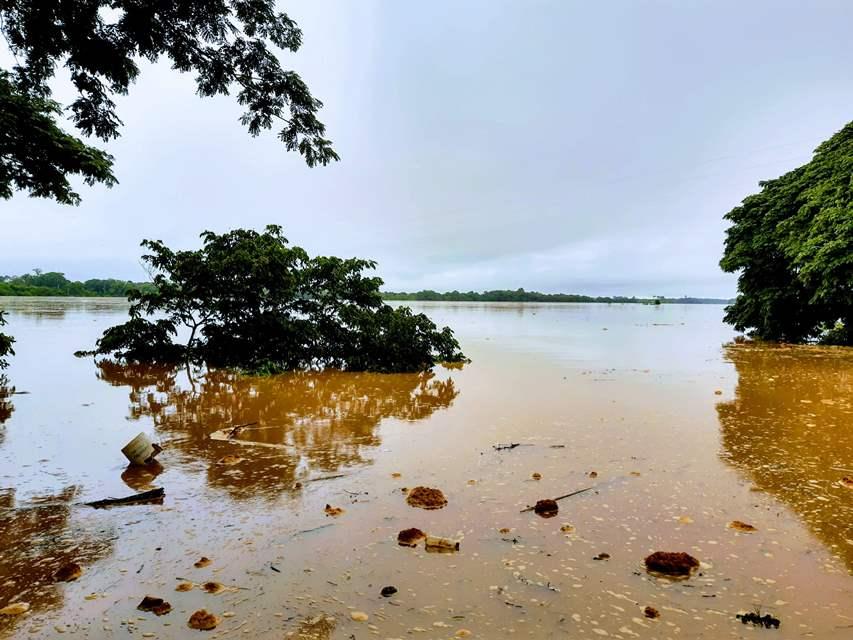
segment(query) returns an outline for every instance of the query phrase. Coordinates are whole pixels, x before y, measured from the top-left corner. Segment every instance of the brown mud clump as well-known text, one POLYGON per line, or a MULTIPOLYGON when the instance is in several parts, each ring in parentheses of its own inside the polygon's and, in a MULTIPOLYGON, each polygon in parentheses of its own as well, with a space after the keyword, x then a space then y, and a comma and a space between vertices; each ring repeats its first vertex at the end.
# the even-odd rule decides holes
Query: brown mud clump
POLYGON ((653 619, 660 617, 659 611, 655 608, 647 605, 644 609, 644 615, 646 618, 653 619))
POLYGON ((692 556, 684 552, 668 552, 658 551, 645 558, 645 563, 647 570, 653 572, 669 576, 681 577, 685 577, 690 575, 692 571, 699 567, 699 561, 692 556))
POLYGON ((219 618, 203 609, 194 612, 190 617, 188 621, 188 626, 193 629, 202 630, 213 630, 219 623, 219 618))
POLYGON ((415 507, 431 510, 436 509, 440 509, 447 505, 447 500, 441 490, 422 486, 414 487, 409 493, 406 500, 409 505, 415 507))
POLYGON ((344 513, 344 509, 339 507, 335 507, 329 504, 326 504, 324 510, 326 516, 334 517, 338 517, 344 513))
POLYGON ((190 582, 182 582, 177 584, 174 591, 182 592, 186 592, 190 591, 195 587, 194 583, 190 582))
POLYGON ((840 480, 841 487, 842 486, 849 489, 853 489, 853 477, 845 476, 840 480))
POLYGON ((730 522, 728 526, 731 529, 741 532, 747 533, 751 533, 757 531, 757 528, 754 526, 738 520, 733 520, 735 521, 730 522))
POLYGON ((197 568, 203 568, 211 564, 212 561, 209 558, 202 556, 198 561, 193 564, 197 568))
POLYGON ((541 517, 546 518, 555 517, 558 513, 559 509, 556 501, 552 499, 544 499, 536 502, 533 511, 541 517))
POLYGON ((138 604, 137 609, 141 611, 152 612, 159 616, 169 613, 172 609, 171 604, 165 601, 161 598, 146 595, 140 603, 138 604))
POLYGON ((55 572, 54 577, 57 581, 68 582, 78 579, 82 574, 82 567, 77 563, 72 562, 63 566, 55 572))
POLYGON ((202 588, 205 592, 216 595, 222 592, 226 589, 222 584, 214 581, 205 582, 202 586, 202 588))
POLYGON ((418 542, 426 537, 425 533, 419 529, 415 528, 411 528, 403 530, 398 533, 397 541, 400 546, 413 547, 417 546, 418 542))

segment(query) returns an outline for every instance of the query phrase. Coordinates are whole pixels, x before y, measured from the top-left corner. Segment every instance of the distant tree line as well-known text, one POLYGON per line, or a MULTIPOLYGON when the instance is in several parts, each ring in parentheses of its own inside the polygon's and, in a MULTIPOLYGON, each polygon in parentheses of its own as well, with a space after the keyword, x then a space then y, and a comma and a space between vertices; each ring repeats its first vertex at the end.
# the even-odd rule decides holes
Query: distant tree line
POLYGON ((35 269, 32 274, 26 274, 18 276, 0 276, 0 296, 63 296, 86 297, 125 297, 130 289, 152 290, 154 285, 150 283, 137 283, 129 281, 116 279, 90 279, 83 282, 68 280, 62 272, 43 272, 39 269, 35 269))
POLYGON ((552 294, 530 291, 521 288, 514 290, 493 290, 481 292, 461 292, 456 290, 448 292, 438 292, 431 290, 423 290, 415 292, 382 292, 384 300, 422 301, 522 302, 579 303, 620 303, 657 304, 669 303, 688 304, 724 304, 732 301, 724 299, 687 297, 677 298, 668 298, 661 296, 645 298, 618 296, 593 296, 560 293, 552 294))

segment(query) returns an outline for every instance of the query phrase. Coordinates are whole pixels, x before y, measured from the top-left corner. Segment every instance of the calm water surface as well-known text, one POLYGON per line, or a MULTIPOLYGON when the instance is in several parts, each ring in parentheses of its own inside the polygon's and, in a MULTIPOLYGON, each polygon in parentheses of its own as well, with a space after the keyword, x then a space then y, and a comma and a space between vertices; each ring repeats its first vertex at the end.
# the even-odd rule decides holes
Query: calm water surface
POLYGON ((853 350, 724 346, 734 337, 717 306, 568 305, 427 303, 412 305, 455 329, 472 364, 419 375, 300 373, 260 379, 229 374, 97 363, 71 355, 90 346, 105 327, 122 321, 127 306, 120 300, 4 299, 17 350, 0 403, 0 605, 27 601, 29 613, 0 619, 0 637, 53 638, 59 633, 89 637, 197 637, 185 624, 191 612, 203 607, 222 618, 210 637, 307 638, 452 638, 464 628, 475 638, 628 638, 853 637, 853 492, 841 479, 853 475, 853 350), (649 576, 642 559, 654 550, 688 551, 703 562, 699 574, 679 582, 649 576), (141 430, 164 444, 159 466, 141 470, 126 467, 120 448, 141 430), (439 554, 397 546, 396 532, 411 527, 461 540, 459 553, 439 554), (154 488, 166 488, 164 504, 94 510, 79 503, 154 488), (407 506, 404 489, 420 485, 442 488, 449 502, 443 510, 425 511, 407 506), (529 504, 589 486, 596 490, 562 501, 556 519, 518 512, 529 504), (783 621, 779 631, 745 628, 734 615, 748 609, 771 613, 783 621), (145 594, 168 599, 174 610, 161 618, 135 609, 145 594), (85 573, 75 582, 56 584, 52 574, 69 560, 82 564, 85 573), (180 581, 221 583, 228 588, 219 594, 174 591, 180 581), (253 422, 229 442, 209 438, 211 432, 253 422), (743 534, 727 527, 735 519, 758 530, 743 534), (345 509, 338 518, 325 516, 326 504, 345 509), (660 610, 656 621, 643 617, 646 605, 660 610), (391 599, 379 595, 387 584, 399 589, 391 599), (213 560, 207 568, 193 566, 202 555, 213 560), (367 613, 368 621, 352 620, 353 610, 367 613), (498 443, 524 445, 496 452, 498 443))

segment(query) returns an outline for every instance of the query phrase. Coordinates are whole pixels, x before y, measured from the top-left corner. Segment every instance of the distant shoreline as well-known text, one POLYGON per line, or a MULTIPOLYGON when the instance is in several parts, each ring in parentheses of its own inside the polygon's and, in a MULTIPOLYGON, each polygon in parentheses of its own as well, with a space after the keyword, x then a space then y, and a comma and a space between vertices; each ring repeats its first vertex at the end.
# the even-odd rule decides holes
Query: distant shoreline
MULTIPOLYGON (((567 294, 540 294, 540 297, 514 298, 476 294, 476 297, 469 297, 465 294, 457 296, 449 294, 439 294, 435 296, 422 296, 417 293, 390 292, 381 294, 384 301, 423 302, 493 302, 516 303, 548 303, 583 304, 587 303, 610 304, 643 304, 648 305, 677 304, 730 304, 734 301, 729 299, 683 297, 679 298, 598 297, 567 294)), ((55 291, 49 292, 42 289, 36 292, 16 293, 0 292, 0 302, 4 298, 52 297, 57 298, 90 299, 125 299, 127 294, 87 293, 66 293, 55 291)))
POLYGON ((730 299, 692 297, 670 298, 659 296, 645 298, 621 296, 590 296, 578 294, 550 294, 520 289, 516 290, 496 290, 481 292, 461 292, 457 291, 441 292, 426 290, 415 292, 382 292, 383 300, 422 302, 432 301, 447 302, 527 302, 550 303, 620 303, 653 305, 668 304, 730 304, 734 301, 730 299))

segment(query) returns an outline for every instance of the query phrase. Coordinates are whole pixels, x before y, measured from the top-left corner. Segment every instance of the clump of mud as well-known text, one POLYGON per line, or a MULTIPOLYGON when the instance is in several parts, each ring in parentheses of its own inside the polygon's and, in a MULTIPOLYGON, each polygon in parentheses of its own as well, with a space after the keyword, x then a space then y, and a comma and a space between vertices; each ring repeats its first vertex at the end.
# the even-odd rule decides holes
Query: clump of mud
POLYGON ((422 486, 414 487, 409 493, 406 500, 409 505, 415 507, 432 510, 442 508, 447 505, 447 500, 441 490, 422 486))
POLYGON ((664 575, 682 577, 690 575, 692 571, 699 567, 699 561, 692 556, 684 552, 670 552, 658 551, 645 558, 645 563, 647 570, 664 575))
POLYGON ((140 603, 138 604, 137 609, 141 611, 152 612, 159 616, 165 615, 170 612, 172 608, 170 603, 159 597, 149 596, 146 595, 140 603))
POLYGON ((411 528, 403 530, 398 533, 397 541, 400 546, 415 547, 419 541, 425 538, 426 534, 418 528, 411 528))
POLYGON ((659 611, 655 608, 647 605, 644 609, 644 615, 646 618, 653 619, 660 617, 659 611))
POLYGON ((205 582, 202 586, 202 588, 205 592, 216 595, 220 593, 226 589, 222 584, 214 581, 205 582))
POLYGON ((757 531, 756 527, 747 523, 737 520, 735 520, 729 523, 728 527, 734 530, 747 533, 751 533, 757 531))
POLYGON ((188 621, 188 627, 199 630, 213 630, 219 623, 219 618, 213 614, 203 609, 194 612, 190 617, 188 621))
POLYGON ((534 508, 534 512, 538 515, 544 518, 548 518, 555 517, 558 513, 559 509, 556 501, 552 499, 544 499, 536 502, 534 508))

